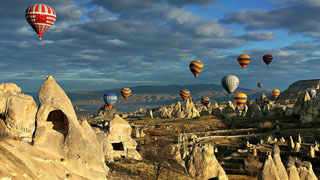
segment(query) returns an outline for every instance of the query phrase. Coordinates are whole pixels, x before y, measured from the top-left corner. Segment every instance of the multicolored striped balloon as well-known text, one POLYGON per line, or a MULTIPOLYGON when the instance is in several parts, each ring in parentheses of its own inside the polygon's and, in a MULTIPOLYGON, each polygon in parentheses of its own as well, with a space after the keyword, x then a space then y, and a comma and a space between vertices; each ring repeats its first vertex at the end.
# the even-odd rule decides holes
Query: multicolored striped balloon
POLYGON ((201 102, 204 106, 208 107, 208 106, 210 102, 210 98, 208 97, 203 97, 202 99, 201 97, 201 102))
POLYGON ((260 89, 263 85, 263 83, 258 83, 257 85, 260 89))
POLYGON ((263 56, 263 60, 267 66, 272 62, 273 58, 273 56, 268 54, 263 56))
POLYGON ((31 4, 26 10, 25 15, 26 19, 29 24, 39 36, 39 38, 37 39, 41 40, 42 35, 53 25, 56 20, 56 14, 54 10, 50 6, 43 4, 31 4))
POLYGON ((239 107, 242 107, 247 101, 247 95, 243 93, 237 93, 234 98, 235 101, 239 107))
POLYGON ((272 89, 272 94, 275 99, 277 99, 277 98, 280 94, 280 90, 278 89, 274 89, 273 91, 272 89))
POLYGON ((129 88, 122 88, 120 92, 121 92, 121 94, 124 98, 126 101, 128 98, 131 94, 131 89, 129 88))
POLYGON ((105 93, 104 96, 104 102, 109 106, 107 107, 112 107, 117 101, 117 95, 114 93, 105 93))
POLYGON ((183 98, 181 99, 185 101, 190 98, 190 91, 186 89, 184 89, 180 91, 180 97, 183 98))
POLYGON ((202 62, 199 60, 195 60, 197 61, 192 61, 189 65, 190 71, 194 74, 195 78, 197 78, 199 74, 203 69, 203 65, 204 66, 202 62))
POLYGON ((238 56, 238 62, 243 69, 247 68, 246 67, 250 62, 250 56, 246 54, 241 54, 243 55, 238 56))

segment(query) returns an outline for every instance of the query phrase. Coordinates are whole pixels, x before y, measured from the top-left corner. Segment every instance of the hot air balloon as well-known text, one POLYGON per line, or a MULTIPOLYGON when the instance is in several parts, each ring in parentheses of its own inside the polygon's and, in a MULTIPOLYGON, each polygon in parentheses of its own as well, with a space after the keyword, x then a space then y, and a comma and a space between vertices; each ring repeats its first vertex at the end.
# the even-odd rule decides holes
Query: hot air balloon
POLYGON ((208 97, 204 97, 201 99, 201 103, 206 107, 208 107, 208 106, 210 102, 210 98, 208 97))
POLYGON ((314 96, 315 98, 317 93, 315 89, 309 89, 308 91, 309 95, 313 100, 314 96))
POLYGON ((279 89, 276 89, 272 90, 272 95, 273 95, 276 100, 277 98, 280 94, 280 90, 279 89))
POLYGON ((267 66, 272 62, 273 58, 273 56, 268 54, 263 56, 263 60, 267 66))
POLYGON ((180 97, 183 98, 181 99, 185 101, 190 98, 190 91, 186 89, 184 89, 180 91, 180 97))
POLYGON ((197 78, 199 74, 203 69, 203 65, 204 66, 202 62, 199 60, 195 60, 197 61, 192 61, 189 65, 190 71, 194 74, 195 78, 197 78))
POLYGON ((238 56, 238 62, 243 69, 247 68, 246 67, 250 62, 250 56, 246 54, 241 54, 243 55, 238 56))
POLYGON ((224 77, 221 82, 224 89, 230 94, 233 92, 237 89, 239 85, 239 81, 238 77, 237 77, 233 75, 228 75, 224 77))
POLYGON ((104 96, 104 102, 109 106, 107 107, 112 107, 117 101, 117 95, 113 93, 105 93, 104 96))
POLYGON ((247 95, 243 93, 237 93, 234 98, 234 99, 239 107, 242 107, 247 101, 247 95))
POLYGON ((54 10, 50 6, 43 4, 31 4, 26 10, 25 15, 26 19, 29 24, 39 36, 39 38, 37 39, 41 40, 42 35, 53 25, 56 19, 56 14, 54 10))
POLYGON ((120 92, 121 92, 121 94, 124 98, 126 101, 128 98, 131 94, 131 89, 127 88, 122 88, 120 92))
POLYGON ((258 83, 257 85, 260 89, 263 85, 263 83, 258 83))

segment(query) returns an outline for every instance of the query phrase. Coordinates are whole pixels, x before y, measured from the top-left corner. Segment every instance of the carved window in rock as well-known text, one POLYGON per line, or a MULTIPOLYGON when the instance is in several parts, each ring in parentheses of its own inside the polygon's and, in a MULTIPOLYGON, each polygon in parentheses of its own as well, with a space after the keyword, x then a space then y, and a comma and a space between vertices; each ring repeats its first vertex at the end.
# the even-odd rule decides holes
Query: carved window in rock
POLYGON ((124 151, 123 143, 121 142, 119 143, 112 143, 113 149, 113 150, 118 151, 124 151))
POLYGON ((53 126, 53 130, 55 130, 64 135, 66 135, 68 131, 68 119, 66 115, 60 110, 54 110, 49 113, 47 120, 48 121, 52 122, 53 126))

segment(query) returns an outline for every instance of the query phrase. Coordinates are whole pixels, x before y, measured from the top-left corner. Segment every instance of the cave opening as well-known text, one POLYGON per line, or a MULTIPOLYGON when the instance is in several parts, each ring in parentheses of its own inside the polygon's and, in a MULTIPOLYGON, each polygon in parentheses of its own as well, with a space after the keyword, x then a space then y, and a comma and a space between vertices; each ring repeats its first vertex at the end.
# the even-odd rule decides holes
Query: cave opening
POLYGON ((53 125, 53 130, 55 130, 64 135, 65 136, 67 134, 68 130, 68 119, 66 115, 60 110, 53 110, 55 111, 51 111, 48 116, 47 121, 50 121, 53 125))
POLYGON ((123 143, 121 142, 119 143, 112 143, 113 149, 113 150, 118 151, 124 151, 123 143))

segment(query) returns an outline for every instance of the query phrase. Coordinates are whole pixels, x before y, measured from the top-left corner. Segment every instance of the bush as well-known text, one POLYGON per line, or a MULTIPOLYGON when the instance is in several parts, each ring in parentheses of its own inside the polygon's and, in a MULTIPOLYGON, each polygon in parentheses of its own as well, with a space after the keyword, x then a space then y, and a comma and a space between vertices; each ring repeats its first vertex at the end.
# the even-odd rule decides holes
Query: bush
POLYGON ((272 127, 272 123, 269 121, 265 122, 259 123, 259 129, 270 129, 272 127))
POLYGON ((258 160, 260 159, 250 154, 249 155, 245 160, 244 158, 244 163, 245 169, 250 176, 255 177, 259 175, 259 170, 262 168, 263 164, 258 160))

